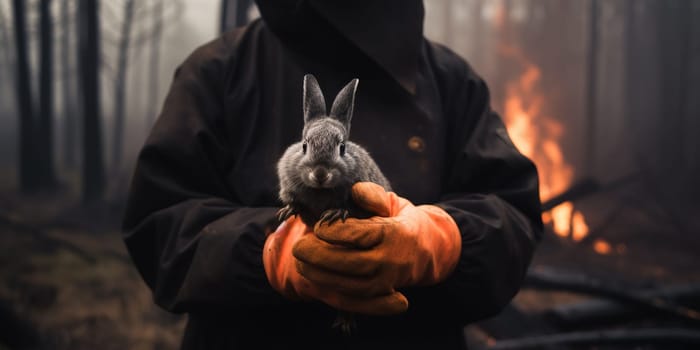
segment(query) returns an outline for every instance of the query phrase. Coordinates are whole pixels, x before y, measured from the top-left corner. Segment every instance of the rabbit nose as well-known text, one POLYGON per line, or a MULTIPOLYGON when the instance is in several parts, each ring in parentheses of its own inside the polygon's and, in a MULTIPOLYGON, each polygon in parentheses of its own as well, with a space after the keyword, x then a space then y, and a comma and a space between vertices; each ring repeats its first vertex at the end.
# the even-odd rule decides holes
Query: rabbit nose
POLYGON ((312 180, 317 182, 317 183, 321 184, 327 181, 329 174, 327 170, 321 167, 317 167, 311 172, 310 176, 312 180))

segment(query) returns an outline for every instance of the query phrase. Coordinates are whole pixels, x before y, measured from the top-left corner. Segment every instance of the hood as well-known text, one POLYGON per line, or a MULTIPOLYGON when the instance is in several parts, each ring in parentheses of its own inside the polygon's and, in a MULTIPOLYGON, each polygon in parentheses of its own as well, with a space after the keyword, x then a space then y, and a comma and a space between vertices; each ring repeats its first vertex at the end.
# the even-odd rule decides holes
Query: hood
POLYGON ((285 44, 313 56, 313 48, 323 49, 330 39, 334 44, 343 43, 343 50, 359 50, 377 64, 392 77, 406 90, 415 95, 419 60, 423 34, 424 9, 422 0, 256 0, 262 17, 266 24, 285 44), (342 39, 329 37, 329 33, 342 36, 342 39))

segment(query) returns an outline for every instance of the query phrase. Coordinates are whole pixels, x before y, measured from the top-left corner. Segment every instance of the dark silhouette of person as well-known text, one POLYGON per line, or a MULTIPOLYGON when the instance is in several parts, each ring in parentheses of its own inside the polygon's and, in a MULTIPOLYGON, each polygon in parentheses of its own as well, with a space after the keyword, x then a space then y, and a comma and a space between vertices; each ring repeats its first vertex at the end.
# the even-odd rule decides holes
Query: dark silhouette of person
POLYGON ((518 291, 542 231, 536 167, 514 147, 499 116, 491 109, 487 85, 463 59, 445 47, 423 38, 424 8, 421 0, 347 1, 297 0, 256 0, 262 18, 199 47, 177 69, 162 111, 139 155, 123 224, 124 240, 141 275, 152 290, 155 302, 166 310, 189 315, 182 349, 267 349, 278 348, 333 349, 464 349, 463 325, 498 313, 518 291), (375 218, 340 222, 315 231, 292 220, 281 225, 275 216, 281 205, 275 164, 290 144, 300 141, 302 126, 302 79, 307 72, 316 76, 328 100, 353 78, 359 78, 350 139, 367 149, 395 190, 387 193, 366 182, 352 188, 359 202, 377 207, 375 218), (357 327, 349 337, 331 326, 340 308, 355 313, 357 327), (384 234, 370 225, 377 220, 385 227, 384 234), (337 261, 339 247, 345 249, 342 262, 337 261), (372 242, 357 240, 357 234, 370 237, 372 242))

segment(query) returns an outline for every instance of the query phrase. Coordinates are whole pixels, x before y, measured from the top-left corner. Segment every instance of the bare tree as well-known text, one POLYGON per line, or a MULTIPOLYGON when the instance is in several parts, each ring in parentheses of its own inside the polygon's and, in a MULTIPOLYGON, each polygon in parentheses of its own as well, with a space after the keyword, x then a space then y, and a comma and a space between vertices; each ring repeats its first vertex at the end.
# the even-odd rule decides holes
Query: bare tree
POLYGON ((687 165, 685 154, 687 150, 684 129, 686 125, 685 120, 690 98, 688 94, 691 89, 688 85, 689 77, 691 39, 692 9, 690 1, 686 0, 654 2, 658 26, 659 48, 657 52, 661 69, 658 75, 662 89, 658 115, 666 115, 663 119, 659 120, 659 129, 664 131, 661 143, 666 152, 659 156, 667 163, 663 165, 666 170, 675 168, 682 171, 667 175, 678 176, 686 175, 687 165))
MULTIPOLYGON (((178 17, 182 12, 183 5, 181 1, 170 1, 156 0, 140 3, 133 0, 125 0, 123 10, 123 15, 119 16, 113 7, 105 7, 103 24, 108 26, 119 23, 120 31, 111 31, 107 27, 102 33, 101 43, 114 44, 117 58, 115 66, 109 65, 109 60, 103 59, 102 63, 107 72, 114 80, 114 124, 112 141, 111 168, 117 170, 123 161, 124 143, 124 133, 126 129, 126 89, 130 64, 133 58, 132 52, 139 52, 139 48, 150 45, 149 70, 147 98, 151 101, 158 101, 158 77, 160 58, 160 45, 164 23, 178 17), (149 22, 147 26, 134 26, 135 23, 143 24, 149 22)), ((147 122, 149 127, 153 123, 158 104, 154 102, 149 104, 147 122)))
POLYGON ((125 126, 125 119, 124 115, 126 94, 125 96, 126 81, 132 23, 134 10, 134 0, 126 0, 124 7, 124 13, 122 25, 121 35, 118 52, 118 60, 116 69, 116 73, 114 97, 114 127, 112 157, 112 169, 118 170, 122 159, 124 124, 125 126))
POLYGON ((104 189, 104 172, 102 155, 99 71, 100 54, 99 47, 99 21, 98 12, 99 0, 79 0, 78 4, 79 22, 79 55, 81 71, 81 80, 83 128, 83 200, 88 202, 100 199, 104 189))
POLYGON ((587 63, 588 77, 586 93, 586 104, 585 104, 587 120, 587 130, 585 157, 584 165, 587 173, 586 175, 590 175, 594 172, 595 162, 596 144, 595 140, 596 134, 597 94, 596 96, 597 86, 598 63, 599 41, 599 4, 598 0, 590 0, 589 19, 589 40, 587 54, 588 52, 587 63))
POLYGON ((657 118, 656 129, 660 131, 658 158, 657 178, 662 180, 663 193, 668 194, 665 199, 670 210, 679 209, 679 197, 692 200, 686 184, 694 183, 696 179, 691 177, 691 162, 688 156, 692 141, 686 138, 685 130, 690 124, 689 119, 699 117, 691 114, 690 103, 697 95, 691 96, 692 89, 691 82, 692 73, 691 58, 693 17, 691 0, 657 2, 654 3, 657 18, 658 48, 656 52, 658 56, 658 66, 655 73, 661 87, 657 115, 664 118, 657 118))
POLYGON ((67 167, 72 168, 76 165, 76 152, 77 146, 76 137, 77 125, 74 106, 73 81, 71 71, 73 66, 70 53, 71 43, 70 34, 74 32, 72 29, 73 24, 71 20, 70 6, 71 0, 63 0, 61 3, 61 14, 63 30, 63 34, 61 40, 60 53, 62 68, 62 90, 64 126, 63 151, 63 161, 67 167))
MULTIPOLYGON (((6 17, 5 8, 4 6, 0 5, 0 46, 2 48, 2 56, 0 56, 0 65, 3 69, 0 73, 0 87, 4 87, 6 82, 14 84, 14 80, 13 57, 11 51, 11 41, 9 37, 9 28, 8 28, 10 20, 6 17)), ((12 97, 3 92, 0 96, 0 113, 3 112, 8 104, 8 99, 12 97)))
POLYGON ((155 2, 153 6, 153 20, 152 39, 151 44, 149 69, 150 75, 148 93, 149 94, 148 101, 149 110, 147 112, 147 127, 150 128, 153 124, 155 120, 158 108, 158 104, 154 101, 158 101, 159 63, 160 43, 161 43, 163 19, 163 0, 154 0, 155 2))
MULTIPOLYGON (((6 24, 8 21, 5 14, 3 6, 0 6, 0 47, 9 48, 10 42, 8 31, 6 24)), ((11 61, 10 49, 3 50, 4 55, 3 60, 4 58, 5 63, 9 65, 11 61)))
POLYGON ((248 20, 248 11, 253 4, 253 0, 222 0, 221 5, 220 31, 223 32, 247 24, 248 20))
POLYGON ((39 4, 40 20, 40 105, 40 109, 36 131, 35 147, 37 147, 37 163, 40 179, 40 185, 45 189, 55 187, 56 181, 53 164, 53 149, 52 145, 53 141, 53 69, 54 62, 53 57, 53 29, 51 7, 51 0, 40 0, 39 4))
POLYGON ((34 119, 32 107, 30 78, 29 69, 25 12, 25 4, 24 0, 13 0, 13 13, 15 41, 17 74, 16 77, 19 125, 20 132, 19 139, 19 180, 20 190, 25 193, 35 190, 37 186, 37 173, 32 136, 34 127, 34 119))

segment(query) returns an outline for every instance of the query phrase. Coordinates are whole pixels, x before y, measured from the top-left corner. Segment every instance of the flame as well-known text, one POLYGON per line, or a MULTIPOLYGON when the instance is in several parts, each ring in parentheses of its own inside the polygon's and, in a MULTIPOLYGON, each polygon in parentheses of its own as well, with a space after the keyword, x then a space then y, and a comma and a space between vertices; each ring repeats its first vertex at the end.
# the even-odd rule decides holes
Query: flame
POLYGON ((602 239, 596 239, 593 243, 593 250, 597 253, 603 255, 609 255, 615 253, 619 255, 625 254, 627 250, 627 246, 624 244, 619 244, 613 245, 606 241, 602 239))
MULTIPOLYGON (((527 60, 520 52, 512 48, 502 47, 501 53, 518 60, 525 68, 523 73, 515 80, 506 83, 506 95, 504 109, 504 119, 509 135, 519 151, 532 160, 537 166, 540 179, 540 198, 545 201, 567 190, 571 184, 574 177, 574 168, 566 162, 560 143, 565 131, 564 126, 557 120, 543 113, 542 108, 545 102, 543 94, 538 91, 538 83, 541 78, 541 69, 527 60)), ((551 224, 555 233, 562 237, 569 237, 575 241, 580 241, 585 238, 589 231, 585 218, 581 212, 575 210, 573 203, 566 202, 554 208, 548 213, 543 214, 543 222, 551 224)))
POLYGON ((589 229, 587 224, 585 218, 581 212, 575 212, 572 218, 572 236, 573 240, 577 242, 582 240, 589 234, 589 229))
POLYGON ((611 253, 612 251, 612 247, 608 242, 599 239, 594 242, 593 247, 595 251, 599 254, 603 255, 607 255, 611 253))
POLYGON ((562 237, 568 237, 569 233, 569 219, 571 215, 571 211, 573 210, 573 205, 571 202, 567 202, 552 209, 551 214, 551 219, 553 227, 554 232, 558 235, 562 237))

